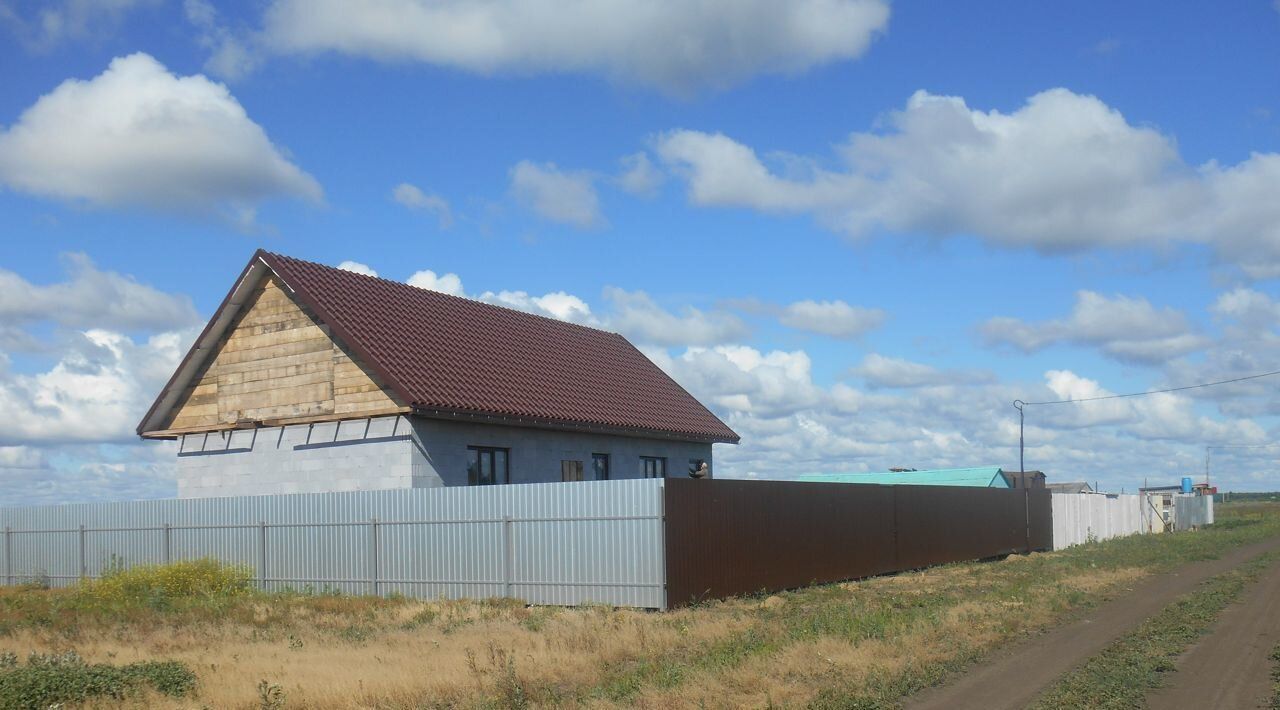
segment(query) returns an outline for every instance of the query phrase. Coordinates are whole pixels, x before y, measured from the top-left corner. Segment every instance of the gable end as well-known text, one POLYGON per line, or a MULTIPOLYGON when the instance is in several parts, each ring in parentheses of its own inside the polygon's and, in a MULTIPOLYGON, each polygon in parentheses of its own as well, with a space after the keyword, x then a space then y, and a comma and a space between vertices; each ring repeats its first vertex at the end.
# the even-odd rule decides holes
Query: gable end
POLYGON ((249 425, 272 425, 308 421, 363 417, 405 412, 409 409, 352 351, 337 340, 315 313, 297 301, 276 275, 266 270, 258 284, 242 296, 240 308, 215 344, 195 368, 168 411, 147 417, 151 425, 139 432, 144 436, 161 437, 187 432, 217 430, 249 425))

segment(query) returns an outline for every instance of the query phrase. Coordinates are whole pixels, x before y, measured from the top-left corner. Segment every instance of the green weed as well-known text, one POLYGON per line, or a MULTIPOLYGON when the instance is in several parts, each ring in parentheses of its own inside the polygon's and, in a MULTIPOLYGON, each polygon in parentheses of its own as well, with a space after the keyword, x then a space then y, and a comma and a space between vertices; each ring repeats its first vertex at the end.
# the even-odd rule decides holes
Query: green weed
POLYGON ((253 574, 247 567, 228 565, 213 559, 195 559, 160 565, 114 566, 99 579, 83 581, 74 588, 76 599, 83 604, 109 609, 121 609, 137 607, 163 608, 184 600, 206 600, 242 597, 251 593, 253 574))
POLYGON ((19 664, 12 654, 7 654, 0 662, 0 708, 43 710, 71 703, 79 704, 96 699, 121 700, 149 689, 174 697, 185 697, 194 692, 197 683, 195 674, 183 664, 175 662, 145 662, 119 666, 87 663, 74 652, 54 655, 32 654, 25 665, 19 664))

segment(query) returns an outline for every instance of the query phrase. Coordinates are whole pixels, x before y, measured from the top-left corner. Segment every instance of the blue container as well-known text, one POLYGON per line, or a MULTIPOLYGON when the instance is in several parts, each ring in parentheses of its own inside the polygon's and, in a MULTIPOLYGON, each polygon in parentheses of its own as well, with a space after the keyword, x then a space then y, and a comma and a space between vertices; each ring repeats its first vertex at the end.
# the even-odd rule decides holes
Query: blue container
POLYGON ((1183 477, 1181 480, 1181 492, 1187 494, 1192 493, 1192 477, 1183 477))

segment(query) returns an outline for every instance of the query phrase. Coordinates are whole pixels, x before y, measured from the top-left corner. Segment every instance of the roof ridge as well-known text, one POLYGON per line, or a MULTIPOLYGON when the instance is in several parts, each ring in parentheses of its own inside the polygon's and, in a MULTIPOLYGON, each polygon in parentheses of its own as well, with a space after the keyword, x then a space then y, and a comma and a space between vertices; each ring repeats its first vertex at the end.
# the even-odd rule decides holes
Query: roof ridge
POLYGON ((555 324, 577 328, 599 333, 625 338, 622 333, 536 313, 477 299, 413 285, 406 282, 344 269, 327 264, 260 249, 258 253, 279 259, 287 259, 292 261, 346 273, 386 283, 395 287, 411 288, 462 302, 544 320, 555 324))

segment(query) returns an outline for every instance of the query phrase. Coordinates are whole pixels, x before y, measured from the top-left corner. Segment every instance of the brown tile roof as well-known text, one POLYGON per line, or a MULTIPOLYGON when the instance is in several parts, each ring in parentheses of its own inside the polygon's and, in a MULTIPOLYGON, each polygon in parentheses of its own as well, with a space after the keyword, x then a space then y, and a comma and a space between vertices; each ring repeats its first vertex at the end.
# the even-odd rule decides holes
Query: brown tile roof
POLYGON ((534 425, 607 430, 737 444, 739 436, 620 335, 266 252, 258 251, 253 260, 261 259, 332 331, 337 338, 358 354, 404 402, 423 414, 492 416, 534 425))

